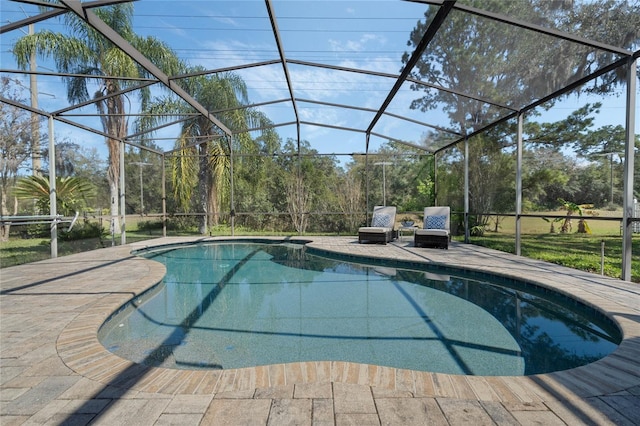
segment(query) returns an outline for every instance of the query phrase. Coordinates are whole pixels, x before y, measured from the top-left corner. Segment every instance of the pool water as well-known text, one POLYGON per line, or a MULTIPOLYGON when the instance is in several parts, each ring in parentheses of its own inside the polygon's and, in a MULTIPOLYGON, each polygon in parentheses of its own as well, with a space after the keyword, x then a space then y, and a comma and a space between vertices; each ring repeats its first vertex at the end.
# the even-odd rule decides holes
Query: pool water
POLYGON ((313 254, 304 245, 242 242, 224 242, 213 244, 169 247, 143 254, 166 265, 167 273, 162 283, 135 299, 108 320, 100 330, 99 337, 103 345, 115 354, 142 364, 182 369, 225 369, 304 361, 346 361, 424 371, 471 375, 526 375, 562 370, 590 363, 611 353, 620 341, 619 331, 609 320, 571 300, 540 291, 534 287, 514 284, 466 278, 462 272, 406 269, 394 265, 365 265, 313 254))

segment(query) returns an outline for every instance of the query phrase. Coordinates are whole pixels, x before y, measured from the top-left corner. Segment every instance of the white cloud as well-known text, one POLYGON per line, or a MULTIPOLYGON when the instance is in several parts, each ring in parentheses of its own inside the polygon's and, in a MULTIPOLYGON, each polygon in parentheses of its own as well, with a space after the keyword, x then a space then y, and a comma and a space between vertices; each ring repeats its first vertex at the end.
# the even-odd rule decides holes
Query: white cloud
MULTIPOLYGON (((167 34, 178 37, 183 38, 191 38, 188 32, 180 27, 170 23, 163 19, 159 19, 158 25, 163 28, 163 32, 167 34)), ((168 38, 165 34, 164 39, 166 40, 168 38)))
POLYGON ((331 38, 327 40, 331 50, 338 52, 360 52, 366 50, 366 46, 376 42, 376 47, 380 47, 385 45, 387 41, 385 37, 377 34, 369 33, 363 33, 358 40, 339 40, 331 38))

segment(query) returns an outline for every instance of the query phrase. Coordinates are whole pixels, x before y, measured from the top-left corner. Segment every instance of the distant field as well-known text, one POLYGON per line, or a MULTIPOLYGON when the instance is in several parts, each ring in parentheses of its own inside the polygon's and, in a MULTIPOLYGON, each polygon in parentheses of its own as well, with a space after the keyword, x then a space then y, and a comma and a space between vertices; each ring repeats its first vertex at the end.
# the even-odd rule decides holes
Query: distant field
MULTIPOLYGON (((555 233, 550 232, 551 223, 545 221, 541 218, 521 218, 521 255, 595 273, 600 273, 604 259, 604 275, 620 278, 622 273, 622 245, 621 222, 617 220, 601 220, 606 217, 620 217, 622 212, 595 211, 596 216, 584 216, 591 231, 590 234, 577 233, 579 216, 572 217, 572 227, 570 232, 563 234, 559 232, 563 221, 555 222, 555 233), (604 243, 604 258, 601 256, 604 243)), ((488 247, 515 254, 515 217, 502 217, 496 233, 493 219, 484 235, 470 238, 471 243, 488 247)), ((640 283, 640 234, 632 234, 632 281, 640 283)), ((535 214, 562 215, 565 212, 546 212, 535 214)), ((463 240, 459 235, 456 240, 463 240)))
MULTIPOLYGON (((593 234, 596 235, 621 235, 621 221, 615 220, 607 220, 603 218, 613 218, 622 217, 622 211, 592 210, 596 215, 585 215, 584 217, 593 234)), ((541 218, 521 218, 522 234, 545 234, 550 232, 551 223, 547 222, 541 218)), ((511 233, 515 233, 515 217, 502 217, 500 221, 498 232, 511 233)), ((563 211, 553 211, 549 212, 535 212, 536 215, 564 216, 567 213, 563 211)), ((571 233, 576 233, 578 226, 579 216, 572 216, 571 222, 572 226, 571 233)), ((559 232, 563 222, 559 221, 554 223, 555 231, 559 232)), ((491 230, 493 230, 493 220, 490 225, 491 230)))

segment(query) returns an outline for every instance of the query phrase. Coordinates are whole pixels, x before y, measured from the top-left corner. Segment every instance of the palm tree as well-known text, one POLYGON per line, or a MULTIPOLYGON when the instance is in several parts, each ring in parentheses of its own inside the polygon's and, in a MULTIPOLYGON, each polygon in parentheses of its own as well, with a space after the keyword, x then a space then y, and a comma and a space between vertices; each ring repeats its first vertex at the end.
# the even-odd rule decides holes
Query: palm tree
MULTIPOLYGON (((69 215, 78 210, 83 206, 87 204, 87 201, 95 195, 95 188, 91 182, 85 179, 76 177, 56 177, 56 201, 58 209, 63 215, 69 215)), ((35 200, 37 209, 41 212, 47 212, 50 208, 50 181, 48 176, 42 176, 35 175, 21 178, 20 178, 12 189, 12 193, 16 198, 24 200, 35 200)))
POLYGON ((561 233, 566 233, 571 231, 571 218, 574 213, 578 213, 580 217, 579 220, 577 233, 591 233, 590 227, 583 216, 583 207, 571 201, 567 201, 559 197, 558 201, 561 205, 561 208, 567 211, 567 214, 562 225, 561 229, 561 233))
MULTIPOLYGON (((68 91, 68 99, 70 103, 79 103, 93 99, 101 119, 109 152, 108 171, 108 179, 110 190, 110 208, 116 230, 120 227, 117 220, 119 208, 118 194, 120 142, 127 134, 128 124, 125 114, 126 106, 125 95, 118 92, 137 83, 133 80, 122 80, 118 77, 138 78, 149 77, 148 72, 74 14, 68 13, 61 17, 68 30, 66 34, 42 31, 20 38, 14 46, 13 51, 19 66, 24 70, 28 67, 31 54, 36 53, 46 58, 53 58, 59 72, 96 76, 92 79, 80 76, 64 77, 68 91), (90 83, 97 86, 92 96, 89 92, 90 83)), ((141 37, 135 34, 132 27, 133 5, 128 2, 95 9, 95 14, 166 73, 170 75, 178 73, 183 67, 172 50, 165 44, 151 37, 141 37)), ((138 90, 143 110, 150 98, 149 89, 138 90)))
MULTIPOLYGON (((221 202, 229 193, 230 142, 216 126, 206 117, 198 116, 184 122, 179 136, 176 142, 177 155, 172 158, 172 167, 171 178, 176 199, 183 209, 189 209, 194 197, 197 197, 198 211, 202 213, 199 223, 199 233, 206 234, 210 223, 218 224, 221 202)), ((263 114, 253 109, 242 107, 248 103, 246 86, 242 78, 232 72, 212 75, 199 75, 185 79, 182 83, 187 91, 202 105, 214 114, 221 122, 234 131, 233 146, 249 149, 253 146, 251 136, 245 130, 254 127, 269 126, 270 122, 263 114)), ((162 117, 167 115, 154 115, 159 112, 172 113, 188 112, 189 108, 182 103, 161 98, 146 110, 154 116, 162 117)), ((204 70, 198 67, 192 70, 196 74, 204 70)), ((150 126, 157 123, 146 122, 150 126)))

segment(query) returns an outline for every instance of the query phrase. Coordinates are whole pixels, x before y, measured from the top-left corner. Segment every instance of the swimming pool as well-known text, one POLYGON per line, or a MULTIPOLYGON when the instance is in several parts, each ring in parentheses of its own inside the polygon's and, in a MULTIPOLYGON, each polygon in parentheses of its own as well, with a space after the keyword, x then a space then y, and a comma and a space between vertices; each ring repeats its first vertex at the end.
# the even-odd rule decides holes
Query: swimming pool
POLYGON ((471 278, 456 270, 414 268, 401 262, 367 265, 319 255, 301 244, 281 244, 249 242, 220 242, 200 245, 166 247, 143 254, 166 265, 167 273, 163 282, 124 307, 104 324, 99 333, 101 343, 115 354, 142 364, 175 368, 203 368, 224 369, 302 361, 339 360, 434 372, 475 375, 521 375, 563 370, 592 362, 612 352, 620 341, 619 332, 611 321, 579 303, 536 287, 484 276, 471 278))

